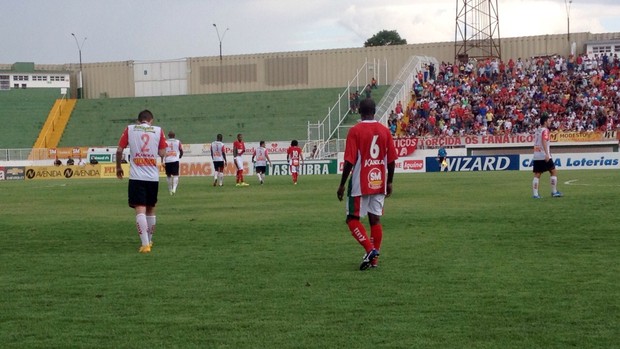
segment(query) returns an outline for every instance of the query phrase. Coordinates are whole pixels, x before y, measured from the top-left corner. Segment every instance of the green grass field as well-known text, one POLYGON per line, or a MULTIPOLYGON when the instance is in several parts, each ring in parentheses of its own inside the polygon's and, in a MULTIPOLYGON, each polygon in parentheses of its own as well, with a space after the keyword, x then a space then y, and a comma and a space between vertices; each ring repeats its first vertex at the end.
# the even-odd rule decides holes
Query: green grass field
POLYGON ((565 198, 549 199, 548 174, 541 183, 542 200, 530 199, 531 173, 523 172, 433 173, 395 176, 394 195, 386 200, 381 266, 376 270, 358 271, 363 250, 350 235, 344 222, 344 205, 335 198, 339 176, 302 176, 298 186, 291 185, 289 177, 268 177, 265 185, 257 186, 255 177, 248 178, 250 188, 233 187, 233 177, 227 177, 223 188, 210 187, 211 178, 181 178, 177 196, 169 197, 162 179, 153 252, 145 256, 137 253, 139 242, 132 210, 126 206, 126 181, 110 180, 0 182, 2 217, 0 224, 0 340, 2 348, 568 348, 615 348, 620 344, 620 238, 615 204, 620 193, 620 179, 616 171, 560 171, 560 186, 565 198))

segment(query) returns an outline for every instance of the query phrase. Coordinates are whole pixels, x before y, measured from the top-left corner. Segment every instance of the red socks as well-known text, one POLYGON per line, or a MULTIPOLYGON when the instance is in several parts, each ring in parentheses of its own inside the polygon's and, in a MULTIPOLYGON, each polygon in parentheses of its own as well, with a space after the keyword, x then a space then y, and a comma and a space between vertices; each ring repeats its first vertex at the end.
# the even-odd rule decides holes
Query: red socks
POLYGON ((380 250, 381 246, 383 232, 382 231, 382 226, 381 224, 377 224, 372 226, 371 227, 371 236, 373 244, 375 249, 380 250))
POLYGON ((347 224, 352 235, 364 248, 367 253, 373 249, 373 245, 368 236, 366 230, 363 225, 359 220, 351 219, 347 224))

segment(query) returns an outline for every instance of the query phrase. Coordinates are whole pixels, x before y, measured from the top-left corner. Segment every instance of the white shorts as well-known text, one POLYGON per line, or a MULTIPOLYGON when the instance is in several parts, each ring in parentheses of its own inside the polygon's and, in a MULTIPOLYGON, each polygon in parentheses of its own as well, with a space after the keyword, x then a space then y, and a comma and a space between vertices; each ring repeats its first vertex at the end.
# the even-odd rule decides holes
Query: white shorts
POLYGON ((299 169, 300 161, 296 159, 291 159, 289 162, 290 173, 298 173, 299 171, 299 169))
POLYGON ((384 194, 375 194, 373 195, 366 195, 354 197, 348 197, 346 203, 346 214, 351 216, 364 217, 369 213, 379 216, 383 216, 383 208, 384 204, 385 196, 384 194))
POLYGON ((238 156, 234 158, 235 163, 238 169, 242 170, 243 168, 243 160, 241 156, 238 156))

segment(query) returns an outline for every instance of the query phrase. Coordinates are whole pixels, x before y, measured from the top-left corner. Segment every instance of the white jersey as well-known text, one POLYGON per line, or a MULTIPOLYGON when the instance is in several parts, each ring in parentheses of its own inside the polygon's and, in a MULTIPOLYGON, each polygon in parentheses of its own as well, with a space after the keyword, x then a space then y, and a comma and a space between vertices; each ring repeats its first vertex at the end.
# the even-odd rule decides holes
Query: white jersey
POLYGON ((179 140, 174 138, 170 138, 165 142, 167 143, 166 154, 164 161, 166 163, 178 162, 180 159, 180 154, 182 149, 182 145, 180 141, 179 140))
POLYGON ((220 141, 214 141, 211 145, 211 154, 213 161, 224 161, 225 146, 223 145, 225 144, 220 141))
POLYGON ((534 142, 534 149, 533 160, 544 160, 547 152, 551 158, 550 147, 550 139, 549 130, 544 127, 540 127, 535 131, 534 142), (546 142, 546 149, 544 149, 543 144, 543 138, 546 142))
POLYGON ((268 152, 266 148, 262 147, 257 147, 254 153, 255 165, 258 166, 266 166, 267 164, 267 158, 268 152))
POLYGON ((147 123, 143 123, 139 125, 131 125, 127 126, 123 133, 119 142, 119 147, 124 148, 129 146, 130 152, 130 172, 129 179, 135 180, 152 181, 159 181, 159 168, 157 164, 158 152, 159 149, 165 149, 167 145, 163 131, 159 126, 152 126, 147 123))

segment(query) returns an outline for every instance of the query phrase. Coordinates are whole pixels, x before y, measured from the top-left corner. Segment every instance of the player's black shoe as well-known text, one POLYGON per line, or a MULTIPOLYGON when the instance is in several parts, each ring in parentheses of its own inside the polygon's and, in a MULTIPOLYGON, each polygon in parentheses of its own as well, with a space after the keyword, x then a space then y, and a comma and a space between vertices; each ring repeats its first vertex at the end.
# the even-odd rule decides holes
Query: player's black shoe
POLYGON ((379 256, 379 251, 375 250, 377 249, 372 249, 371 251, 364 255, 362 263, 360 265, 360 270, 364 270, 368 269, 371 265, 372 260, 379 256))

